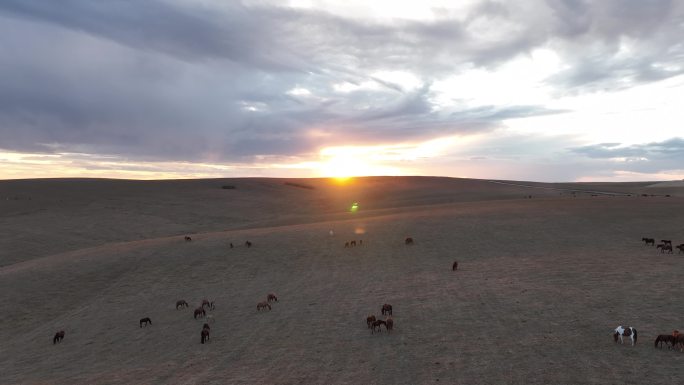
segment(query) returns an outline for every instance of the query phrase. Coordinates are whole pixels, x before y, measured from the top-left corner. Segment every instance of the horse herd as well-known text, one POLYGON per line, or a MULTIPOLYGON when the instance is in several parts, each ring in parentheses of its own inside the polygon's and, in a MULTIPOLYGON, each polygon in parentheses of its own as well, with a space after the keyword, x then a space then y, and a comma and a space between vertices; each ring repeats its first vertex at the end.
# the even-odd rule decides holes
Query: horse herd
POLYGON ((393 311, 392 305, 386 303, 382 305, 381 310, 382 315, 387 315, 385 320, 376 319, 375 315, 370 315, 366 318, 367 328, 371 330, 372 335, 377 331, 380 332, 383 325, 385 326, 387 332, 390 333, 393 329, 394 322, 392 317, 393 311))
POLYGON ((684 350, 684 334, 680 334, 678 330, 674 330, 671 334, 664 334, 658 335, 654 343, 654 347, 660 347, 664 344, 670 349, 675 349, 678 345, 680 351, 684 350))
MULTIPOLYGON (((662 239, 657 246, 654 238, 643 237, 642 240, 647 246, 649 245, 654 246, 658 249, 663 253, 667 252, 671 254, 673 253, 673 248, 672 241, 668 240, 662 239)), ((678 249, 678 253, 684 253, 684 243, 675 246, 675 248, 678 249)))
MULTIPOLYGON (((684 350, 684 334, 680 334, 678 330, 674 330, 671 334, 661 334, 657 336, 654 342, 654 348, 662 348, 663 344, 669 348, 667 349, 674 349, 679 347, 680 351, 684 350)), ((619 342, 624 344, 624 337, 629 338, 633 347, 636 343, 638 334, 636 329, 632 327, 628 327, 618 326, 613 333, 615 343, 619 342)))

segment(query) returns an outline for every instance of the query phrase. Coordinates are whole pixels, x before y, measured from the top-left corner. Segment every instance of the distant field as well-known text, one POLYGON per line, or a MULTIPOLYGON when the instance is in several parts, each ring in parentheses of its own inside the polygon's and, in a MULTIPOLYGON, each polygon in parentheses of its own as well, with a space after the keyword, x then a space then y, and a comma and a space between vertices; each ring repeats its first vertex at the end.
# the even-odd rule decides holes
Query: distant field
MULTIPOLYGON (((0 182, 0 300, 7 305, 0 316, 0 384, 428 384, 672 384, 680 379, 684 353, 653 349, 655 335, 684 329, 684 304, 680 299, 684 254, 663 255, 639 241, 644 236, 684 243, 684 188, 664 186, 669 197, 612 197, 499 184, 480 180, 396 177, 359 179, 345 186, 326 180, 232 179, 189 181, 34 180, 0 182), (192 311, 205 297, 216 302, 210 344, 200 345, 201 320, 193 320, 192 311), (378 316, 383 302, 394 306, 395 331, 372 335, 364 323, 368 313, 378 316), (637 327, 640 339, 636 347, 614 345, 610 331, 619 324, 637 327), (256 305, 272 291, 280 298, 271 311, 257 312, 256 305), (60 344, 52 345, 52 335, 62 328, 67 334, 60 344), (138 319, 150 316, 154 325, 140 329, 138 319), (177 299, 188 300, 190 309, 175 310, 177 299), (364 245, 345 249, 344 242, 361 239, 364 245), (352 202, 359 202, 359 212, 348 211, 352 202), (403 245, 406 236, 414 237, 415 245, 403 245), (459 271, 451 272, 452 261, 459 260, 459 271)), ((639 194, 654 191, 645 184, 571 184, 570 188, 639 194)))

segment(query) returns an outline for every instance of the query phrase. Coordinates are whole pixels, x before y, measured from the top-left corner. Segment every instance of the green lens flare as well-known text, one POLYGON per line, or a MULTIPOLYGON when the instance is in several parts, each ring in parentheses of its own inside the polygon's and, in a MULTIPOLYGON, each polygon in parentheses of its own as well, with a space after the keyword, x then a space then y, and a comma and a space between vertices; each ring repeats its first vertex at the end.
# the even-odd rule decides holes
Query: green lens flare
POLYGON ((351 207, 350 210, 351 212, 355 212, 358 211, 359 207, 358 203, 356 202, 354 202, 351 207))

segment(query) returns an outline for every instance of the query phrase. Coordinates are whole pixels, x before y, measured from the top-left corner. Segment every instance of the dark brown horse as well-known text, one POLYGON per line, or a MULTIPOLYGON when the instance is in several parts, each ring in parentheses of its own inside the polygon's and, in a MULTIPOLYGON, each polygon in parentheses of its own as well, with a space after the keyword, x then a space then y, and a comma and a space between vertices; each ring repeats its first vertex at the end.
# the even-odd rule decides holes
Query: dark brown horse
POLYGON ((202 307, 200 307, 194 310, 194 319, 197 319, 198 317, 202 317, 206 316, 206 312, 204 308, 202 307))
POLYGON ((372 326, 373 322, 377 321, 376 320, 376 317, 373 315, 369 315, 366 320, 367 322, 367 327, 370 329, 372 326))
POLYGON ((183 307, 187 308, 189 306, 187 302, 184 300, 178 300, 176 303, 176 307, 177 311, 178 309, 183 307))
POLYGON ((245 244, 246 247, 250 248, 252 245, 253 244, 249 241, 246 241, 245 244))
POLYGON ((203 328, 204 329, 210 329, 210 327, 208 323, 204 323, 203 328))
POLYGON ((684 253, 684 244, 681 244, 676 246, 676 248, 679 250, 678 253, 684 253))
POLYGON ((392 305, 388 304, 383 304, 381 308, 381 311, 382 315, 385 315, 386 313, 391 316, 392 314, 392 305))
POLYGON ((385 321, 386 325, 386 330, 387 328, 388 333, 392 331, 393 329, 393 319, 392 317, 388 317, 385 321))
POLYGON ((54 337, 53 340, 53 344, 56 344, 57 342, 61 342, 65 335, 65 331, 61 330, 62 331, 57 332, 54 337))
POLYGON ((185 241, 192 241, 192 238, 188 236, 186 236, 184 237, 185 241))
POLYGON ((145 326, 152 325, 152 322, 150 318, 148 317, 144 317, 146 318, 141 318, 139 324, 140 322, 140 328, 142 328, 144 323, 145 326))
POLYGON ((269 293, 267 296, 267 302, 271 302, 273 301, 278 302, 278 300, 277 296, 273 293, 269 293))
POLYGON ((268 308, 268 310, 271 310, 271 308, 270 304, 266 301, 262 302, 259 302, 257 305, 257 310, 259 311, 262 309, 268 308))
POLYGON ((655 341, 654 346, 657 347, 661 347, 662 349, 662 344, 665 343, 668 347, 668 349, 673 348, 674 348, 676 341, 676 337, 673 335, 666 335, 660 334, 662 335, 658 335, 655 341))
POLYGON ((372 334, 374 334, 376 330, 376 327, 378 332, 381 332, 381 326, 384 325, 385 325, 386 329, 387 327, 386 321, 382 320, 377 320, 373 322, 372 327, 372 334))
POLYGON ((413 238, 409 237, 408 236, 405 240, 405 244, 408 245, 412 245, 414 242, 413 238))
POLYGON ((456 261, 454 261, 452 265, 452 271, 454 271, 458 270, 458 262, 456 261))
POLYGON ((660 244, 656 246, 658 247, 656 248, 660 249, 661 253, 669 252, 671 255, 673 252, 673 250, 672 245, 668 244, 660 244))
POLYGON ((205 306, 209 308, 210 310, 214 310, 215 308, 214 301, 209 301, 206 299, 205 298, 202 302, 201 307, 204 309, 205 306))
POLYGON ((209 339, 210 329, 206 328, 203 328, 201 332, 201 344, 205 344, 204 343, 209 341, 209 339))
POLYGON ((664 240, 664 239, 660 241, 664 244, 670 244, 671 246, 672 242, 671 240, 664 240))
POLYGON ((651 244, 649 245, 655 246, 655 239, 651 238, 647 238, 645 237, 641 240, 647 245, 651 244))

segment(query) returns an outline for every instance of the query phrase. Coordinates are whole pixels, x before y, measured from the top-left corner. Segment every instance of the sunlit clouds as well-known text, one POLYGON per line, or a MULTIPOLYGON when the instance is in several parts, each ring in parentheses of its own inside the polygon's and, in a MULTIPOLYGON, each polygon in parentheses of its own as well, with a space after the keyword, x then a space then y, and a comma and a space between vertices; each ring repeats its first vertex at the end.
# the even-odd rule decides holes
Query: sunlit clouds
POLYGON ((7 0, 0 3, 0 178, 48 177, 181 178, 262 176, 275 177, 342 177, 370 175, 423 175, 548 181, 682 179, 684 159, 681 100, 684 95, 684 3, 659 0, 645 2, 537 0, 523 2, 426 0, 420 1, 249 0, 224 2, 211 0, 156 0, 112 2, 7 0))

